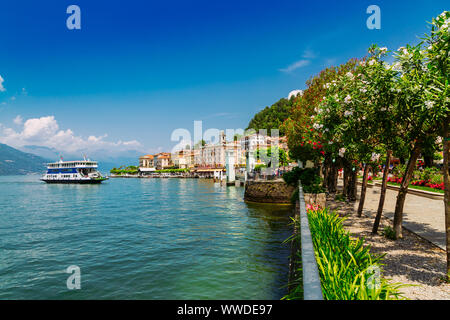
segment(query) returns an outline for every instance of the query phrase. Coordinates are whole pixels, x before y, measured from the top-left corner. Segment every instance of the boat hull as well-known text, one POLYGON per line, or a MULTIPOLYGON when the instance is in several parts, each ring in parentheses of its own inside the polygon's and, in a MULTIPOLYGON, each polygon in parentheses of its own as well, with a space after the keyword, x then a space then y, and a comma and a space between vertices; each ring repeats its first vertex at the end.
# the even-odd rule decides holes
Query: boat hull
POLYGON ((79 180, 65 180, 47 179, 40 179, 43 181, 47 183, 54 184, 99 184, 107 179, 79 180))

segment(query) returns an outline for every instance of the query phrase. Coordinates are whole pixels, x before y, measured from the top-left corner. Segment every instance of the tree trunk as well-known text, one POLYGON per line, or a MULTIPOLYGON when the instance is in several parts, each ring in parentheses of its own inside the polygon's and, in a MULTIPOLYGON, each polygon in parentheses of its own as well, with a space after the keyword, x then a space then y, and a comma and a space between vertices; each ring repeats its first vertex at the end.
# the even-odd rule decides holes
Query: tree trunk
POLYGON ((335 193, 336 191, 336 186, 335 179, 337 172, 336 164, 335 162, 331 162, 331 166, 330 171, 328 178, 328 189, 330 193, 335 193))
POLYGON ((450 281, 450 182, 449 163, 450 159, 449 156, 450 148, 450 144, 449 125, 450 117, 447 117, 444 122, 443 147, 443 152, 444 156, 443 159, 444 163, 443 167, 444 185, 445 192, 444 193, 444 199, 446 236, 446 241, 447 263, 447 281, 450 281))
POLYGON ((349 174, 350 169, 347 163, 346 159, 344 159, 343 162, 343 196, 346 197, 347 197, 348 192, 349 174))
POLYGON ((323 178, 322 187, 325 188, 326 188, 327 184, 328 174, 328 164, 325 162, 324 162, 321 168, 323 178))
POLYGON ((339 173, 338 174, 339 169, 340 168, 336 165, 333 177, 333 184, 334 192, 338 191, 337 190, 338 181, 338 177, 339 173))
POLYGON ((361 192, 359 204, 357 212, 359 218, 360 217, 361 217, 364 205, 366 192, 367 188, 367 181, 369 169, 369 164, 365 164, 364 168, 363 179, 361 188, 361 192))
POLYGON ((383 173, 383 177, 382 182, 381 191, 378 208, 373 227, 372 232, 374 234, 376 234, 378 230, 379 224, 381 220, 384 205, 387 186, 387 180, 389 172, 389 169, 392 151, 390 150, 387 151, 385 167, 383 173))
POLYGON ((322 166, 323 174, 323 185, 322 183, 323 188, 327 188, 328 189, 329 170, 330 165, 329 162, 329 158, 327 155, 324 160, 323 167, 322 166))
POLYGON ((432 156, 428 155, 423 155, 425 167, 429 168, 432 167, 433 167, 433 154, 430 155, 432 156))
POLYGON ((356 201, 357 189, 357 176, 358 170, 357 172, 356 168, 351 168, 350 170, 349 177, 348 186, 347 197, 350 202, 356 201))
POLYGON ((397 197, 394 216, 394 229, 396 238, 402 238, 402 229, 403 209, 410 181, 418 158, 420 154, 421 149, 418 143, 416 143, 411 153, 407 166, 405 173, 404 173, 402 181, 397 197))

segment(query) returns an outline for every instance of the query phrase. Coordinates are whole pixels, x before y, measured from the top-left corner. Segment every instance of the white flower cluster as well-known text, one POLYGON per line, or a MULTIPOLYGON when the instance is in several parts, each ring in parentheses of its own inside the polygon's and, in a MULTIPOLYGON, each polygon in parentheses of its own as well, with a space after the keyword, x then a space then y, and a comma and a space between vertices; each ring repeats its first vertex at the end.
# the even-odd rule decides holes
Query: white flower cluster
POLYGON ((323 124, 315 123, 314 122, 313 127, 314 129, 318 130, 322 128, 323 128, 323 124))
POLYGON ((347 95, 344 100, 344 103, 348 104, 351 103, 352 100, 350 95, 347 95))
POLYGON ((395 92, 400 93, 401 91, 401 89, 399 88, 391 88, 390 90, 391 92, 395 92))
POLYGON ((339 151, 339 155, 340 157, 344 157, 344 155, 346 151, 346 149, 344 148, 340 148, 339 151))
POLYGON ((378 153, 372 153, 371 157, 371 161, 375 162, 379 160, 380 156, 380 154, 378 153))
POLYGON ((398 62, 397 62, 392 65, 392 69, 395 71, 400 71, 400 72, 402 71, 402 67, 400 63, 398 62))
POLYGON ((436 19, 437 20, 444 20, 444 21, 440 28, 442 30, 447 31, 449 30, 450 22, 450 18, 448 18, 446 19, 448 13, 447 11, 443 11, 436 19))
POLYGON ((431 109, 434 105, 434 102, 432 101, 426 101, 425 104, 427 109, 431 109))
POLYGON ((347 117, 352 116, 353 115, 353 111, 349 110, 348 110, 344 112, 344 116, 347 117))
POLYGON ((409 52, 407 48, 403 47, 401 47, 397 50, 401 53, 399 54, 402 55, 406 58, 409 59, 412 57, 412 53, 409 52))
POLYGON ((355 78, 354 77, 353 73, 349 72, 345 75, 351 79, 355 78))

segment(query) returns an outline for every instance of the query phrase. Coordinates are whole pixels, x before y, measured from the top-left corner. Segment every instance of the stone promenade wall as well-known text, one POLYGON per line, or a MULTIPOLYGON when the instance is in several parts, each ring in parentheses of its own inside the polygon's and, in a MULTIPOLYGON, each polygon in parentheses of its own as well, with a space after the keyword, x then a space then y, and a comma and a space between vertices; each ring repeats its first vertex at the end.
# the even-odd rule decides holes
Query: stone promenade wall
POLYGON ((274 180, 272 181, 247 181, 245 187, 244 200, 248 201, 264 203, 270 203, 291 204, 291 197, 293 193, 295 188, 293 186, 289 186, 282 180, 274 180))

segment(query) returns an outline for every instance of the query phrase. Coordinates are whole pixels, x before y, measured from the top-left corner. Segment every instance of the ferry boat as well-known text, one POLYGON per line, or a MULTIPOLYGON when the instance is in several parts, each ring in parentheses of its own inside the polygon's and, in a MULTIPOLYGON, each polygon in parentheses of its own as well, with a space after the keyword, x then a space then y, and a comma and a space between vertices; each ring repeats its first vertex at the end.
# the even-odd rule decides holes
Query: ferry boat
POLYGON ((47 163, 47 172, 42 176, 41 180, 47 183, 64 183, 87 184, 98 184, 108 179, 107 177, 102 176, 98 170, 98 163, 95 161, 86 160, 80 161, 62 161, 62 158, 59 162, 51 163, 47 163))

